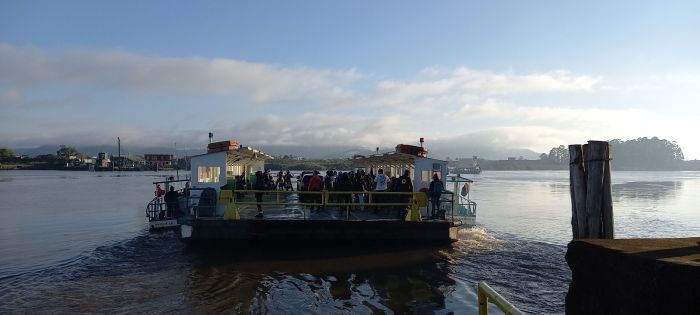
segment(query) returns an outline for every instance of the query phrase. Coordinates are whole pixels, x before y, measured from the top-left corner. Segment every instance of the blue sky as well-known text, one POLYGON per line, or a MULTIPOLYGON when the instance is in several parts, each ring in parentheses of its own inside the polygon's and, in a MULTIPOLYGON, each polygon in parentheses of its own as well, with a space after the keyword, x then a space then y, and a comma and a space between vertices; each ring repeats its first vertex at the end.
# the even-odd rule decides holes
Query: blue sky
POLYGON ((700 147, 692 136, 699 117, 700 85, 700 4, 692 1, 645 2, 637 1, 439 1, 435 2, 377 1, 334 2, 330 1, 173 2, 169 1, 0 1, 0 146, 22 147, 53 143, 111 143, 117 134, 131 143, 146 145, 180 143, 197 147, 210 129, 223 138, 236 137, 249 144, 358 144, 368 147, 387 146, 421 137, 444 142, 455 140, 544 152, 554 145, 584 142, 588 140, 658 136, 678 141, 688 158, 700 158, 700 147))

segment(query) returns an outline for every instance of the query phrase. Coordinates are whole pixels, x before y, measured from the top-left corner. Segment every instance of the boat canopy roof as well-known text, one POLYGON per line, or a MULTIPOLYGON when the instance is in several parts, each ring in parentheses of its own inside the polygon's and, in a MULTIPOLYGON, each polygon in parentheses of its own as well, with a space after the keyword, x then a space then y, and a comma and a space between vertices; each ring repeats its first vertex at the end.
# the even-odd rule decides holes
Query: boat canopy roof
POLYGON ((368 166, 381 165, 414 165, 417 158, 418 159, 422 159, 433 160, 441 162, 445 162, 445 161, 409 154, 404 153, 390 152, 392 153, 379 154, 367 156, 354 156, 351 161, 352 165, 356 167, 368 166))
POLYGON ((259 150, 249 147, 240 147, 234 150, 226 151, 227 155, 227 164, 231 165, 236 164, 241 161, 263 160, 274 159, 272 156, 259 150))
POLYGON ((218 153, 225 152, 227 157, 227 164, 233 164, 242 161, 265 160, 274 159, 274 157, 260 150, 249 147, 241 147, 226 151, 207 153, 192 156, 193 158, 197 157, 201 157, 218 153))

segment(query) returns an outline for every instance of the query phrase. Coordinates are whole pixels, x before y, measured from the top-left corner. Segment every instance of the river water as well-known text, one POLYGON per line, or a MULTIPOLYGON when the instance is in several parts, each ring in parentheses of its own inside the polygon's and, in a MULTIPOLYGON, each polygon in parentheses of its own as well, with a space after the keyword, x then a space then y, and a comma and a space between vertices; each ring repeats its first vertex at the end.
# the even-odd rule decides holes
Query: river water
MULTIPOLYGON (((165 173, 101 173, 46 171, 0 171, 0 313, 261 313, 338 314, 403 313, 476 314, 475 282, 484 280, 526 313, 553 314, 564 312, 564 300, 571 275, 564 259, 567 244, 571 237, 568 173, 556 171, 485 172, 473 177, 471 196, 478 204, 477 226, 460 231, 460 240, 451 246, 390 252, 359 248, 352 249, 334 248, 309 250, 291 242, 281 249, 244 249, 234 248, 198 249, 186 247, 173 232, 148 233, 143 210, 153 194, 152 181, 162 178, 165 173)), ((613 172, 613 193, 616 238, 700 236, 700 172, 613 172)))

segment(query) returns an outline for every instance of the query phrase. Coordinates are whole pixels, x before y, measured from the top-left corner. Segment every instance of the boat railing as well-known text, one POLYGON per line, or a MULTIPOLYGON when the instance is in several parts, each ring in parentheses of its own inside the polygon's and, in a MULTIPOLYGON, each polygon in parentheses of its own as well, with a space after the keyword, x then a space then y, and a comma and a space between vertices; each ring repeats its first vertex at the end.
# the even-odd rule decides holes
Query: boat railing
MULTIPOLYGON (((303 206, 303 218, 307 219, 307 207, 334 207, 345 208, 345 219, 350 220, 350 212, 354 209, 360 209, 372 207, 406 207, 409 213, 413 207, 418 213, 411 217, 416 220, 421 220, 421 209, 425 209, 426 216, 429 216, 430 206, 427 195, 423 192, 388 192, 366 191, 294 191, 272 190, 230 190, 230 200, 224 202, 239 206, 303 206), (262 201, 258 202, 254 196, 260 193, 262 201), (299 198, 286 198, 291 195, 297 195, 299 198)), ((461 225, 462 221, 454 213, 454 194, 446 190, 441 197, 441 209, 445 210, 445 219, 451 221, 455 225, 461 225)))
POLYGON ((156 196, 149 202, 146 208, 146 215, 149 222, 155 221, 162 220, 168 217, 167 212, 167 207, 162 196, 156 196))
POLYGON ((488 303, 490 302, 496 305, 504 314, 509 315, 522 315, 523 313, 493 289, 485 282, 482 281, 477 284, 478 298, 478 315, 488 315, 488 303))

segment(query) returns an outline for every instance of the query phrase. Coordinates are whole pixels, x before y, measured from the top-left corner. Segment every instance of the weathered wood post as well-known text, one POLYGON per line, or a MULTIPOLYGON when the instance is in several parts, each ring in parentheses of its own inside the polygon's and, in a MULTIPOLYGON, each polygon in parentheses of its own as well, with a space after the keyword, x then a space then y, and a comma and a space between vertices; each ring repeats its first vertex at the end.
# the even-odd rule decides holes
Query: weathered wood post
POLYGON ((586 160, 587 178, 586 207, 586 211, 588 223, 589 235, 590 238, 602 238, 603 234, 602 223, 602 209, 603 187, 603 182, 605 166, 604 162, 605 152, 607 147, 607 143, 596 141, 589 141, 585 159, 586 160))
POLYGON ((587 145, 569 145, 570 163, 570 187, 572 202, 572 224, 573 238, 614 238, 613 211, 611 193, 610 144, 603 141, 589 141, 587 145))
POLYGON ((603 238, 610 239, 614 239, 614 228, 613 207, 612 203, 611 180, 611 147, 606 141, 605 143, 607 147, 604 161, 605 165, 603 184, 603 196, 602 200, 603 238))
POLYGON ((572 206, 572 224, 573 238, 575 239, 588 237, 586 213, 586 174, 584 160, 584 153, 583 146, 579 144, 574 145, 569 145, 570 167, 570 187, 572 206))

